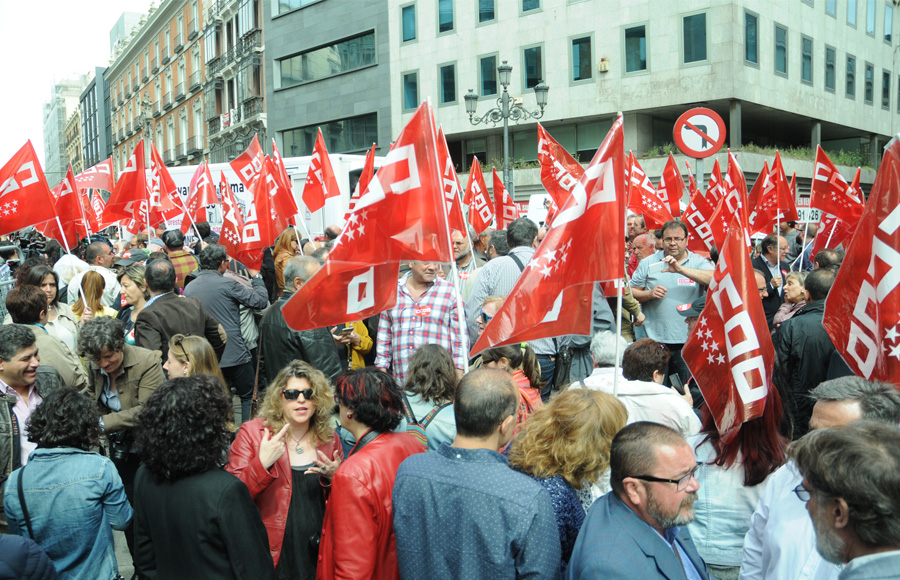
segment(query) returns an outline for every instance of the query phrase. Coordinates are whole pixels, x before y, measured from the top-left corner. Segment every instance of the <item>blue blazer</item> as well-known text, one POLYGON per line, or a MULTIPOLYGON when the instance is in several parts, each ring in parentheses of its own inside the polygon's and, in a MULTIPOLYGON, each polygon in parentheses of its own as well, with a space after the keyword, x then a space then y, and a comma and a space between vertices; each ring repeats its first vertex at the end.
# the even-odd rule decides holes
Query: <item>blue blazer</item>
MULTIPOLYGON (((567 580, 588 579, 652 579, 685 580, 686 574, 672 548, 655 530, 642 520, 617 497, 613 491, 595 501, 591 508, 578 536, 566 574, 567 580)), ((704 580, 710 578, 706 566, 691 540, 687 527, 681 527, 676 539, 704 580)))

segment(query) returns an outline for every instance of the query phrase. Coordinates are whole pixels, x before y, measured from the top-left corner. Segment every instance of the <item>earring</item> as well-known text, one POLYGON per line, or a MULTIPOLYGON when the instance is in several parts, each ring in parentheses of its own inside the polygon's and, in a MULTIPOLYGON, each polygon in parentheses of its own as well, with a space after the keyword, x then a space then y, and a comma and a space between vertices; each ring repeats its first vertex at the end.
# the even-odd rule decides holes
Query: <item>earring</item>
POLYGON ((186 376, 187 376, 187 369, 185 369, 187 368, 183 369, 183 375, 186 376))
POLYGON ((348 412, 347 414, 347 418, 352 420, 353 416, 352 412, 348 412))

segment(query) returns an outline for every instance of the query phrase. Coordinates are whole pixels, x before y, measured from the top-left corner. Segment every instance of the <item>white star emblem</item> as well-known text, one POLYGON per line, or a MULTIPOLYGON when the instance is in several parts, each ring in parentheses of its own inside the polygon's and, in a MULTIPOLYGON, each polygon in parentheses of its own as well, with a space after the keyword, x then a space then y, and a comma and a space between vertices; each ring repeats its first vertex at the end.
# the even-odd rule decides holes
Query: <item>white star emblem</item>
POLYGON ((710 345, 708 342, 704 342, 701 346, 701 348, 705 351, 709 350, 710 349, 710 345))
POLYGON ((360 224, 357 229, 357 233, 361 236, 365 233, 365 224, 360 224))
POLYGON ((899 360, 900 360, 900 345, 897 345, 893 347, 892 348, 889 356, 893 356, 899 360))
POLYGON ((345 235, 348 240, 352 240, 355 235, 356 235, 356 231, 350 228, 348 228, 345 235))
POLYGON ((548 264, 552 263, 557 260, 556 256, 557 250, 546 250, 541 257, 542 259, 546 259, 548 264))
POLYGON ((549 265, 544 267, 543 267, 540 272, 542 276, 547 277, 549 277, 552 273, 553 269, 549 265))
POLYGON ((886 330, 885 335, 885 340, 894 341, 900 336, 900 332, 899 334, 896 329, 896 325, 886 330))
POLYGON ((709 353, 708 359, 707 359, 710 364, 715 364, 715 355, 711 353, 710 355, 709 353))
POLYGON ((721 364, 725 364, 726 361, 724 356, 720 354, 718 357, 718 363, 721 364))
POLYGON ((711 345, 712 350, 717 351, 718 351, 718 346, 717 342, 713 341, 712 340, 711 345))

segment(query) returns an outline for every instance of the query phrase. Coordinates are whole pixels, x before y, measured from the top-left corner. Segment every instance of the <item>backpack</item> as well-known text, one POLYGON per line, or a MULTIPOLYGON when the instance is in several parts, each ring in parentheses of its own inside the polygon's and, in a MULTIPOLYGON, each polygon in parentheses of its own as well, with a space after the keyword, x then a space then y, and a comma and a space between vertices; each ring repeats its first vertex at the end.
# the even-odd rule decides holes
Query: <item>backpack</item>
POLYGON ((424 418, 420 422, 415 418, 405 391, 401 391, 403 396, 404 412, 407 421, 406 432, 415 437, 417 441, 421 444, 426 452, 429 451, 428 440, 426 432, 426 428, 440 411, 453 403, 449 400, 434 406, 424 418))

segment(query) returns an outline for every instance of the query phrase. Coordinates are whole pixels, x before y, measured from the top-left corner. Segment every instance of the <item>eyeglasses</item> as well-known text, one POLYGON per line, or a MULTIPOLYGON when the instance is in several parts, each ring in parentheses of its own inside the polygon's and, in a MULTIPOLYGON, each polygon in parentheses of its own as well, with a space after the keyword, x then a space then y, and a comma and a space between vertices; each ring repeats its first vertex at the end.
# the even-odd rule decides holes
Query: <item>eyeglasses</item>
POLYGON ((630 476, 630 477, 644 481, 676 484, 676 491, 683 491, 687 486, 692 478, 694 478, 696 473, 700 466, 698 463, 689 473, 678 479, 670 479, 660 478, 653 476, 646 475, 636 476, 630 476))
POLYGON ((667 238, 663 238, 663 242, 668 244, 669 243, 681 243, 685 241, 685 237, 665 237, 667 238))
POLYGON ((490 321, 493 317, 492 315, 488 315, 485 311, 482 310, 481 315, 482 320, 484 324, 486 324, 490 322, 490 321))
POLYGON ((801 483, 792 490, 796 495, 800 501, 804 502, 804 503, 809 501, 811 497, 811 491, 806 489, 801 483))
POLYGON ((305 389, 301 390, 295 389, 282 389, 282 395, 286 400, 290 401, 297 400, 301 394, 302 396, 303 394, 304 400, 308 401, 312 399, 313 395, 313 389, 305 389))

